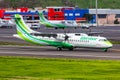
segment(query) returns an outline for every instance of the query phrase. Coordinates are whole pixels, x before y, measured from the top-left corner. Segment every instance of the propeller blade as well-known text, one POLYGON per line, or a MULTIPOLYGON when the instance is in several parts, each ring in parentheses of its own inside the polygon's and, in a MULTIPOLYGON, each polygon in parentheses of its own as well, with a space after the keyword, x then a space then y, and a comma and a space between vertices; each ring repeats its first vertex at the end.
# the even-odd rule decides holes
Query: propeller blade
POLYGON ((69 36, 67 35, 65 35, 64 39, 65 37, 65 41, 68 40, 69 36))

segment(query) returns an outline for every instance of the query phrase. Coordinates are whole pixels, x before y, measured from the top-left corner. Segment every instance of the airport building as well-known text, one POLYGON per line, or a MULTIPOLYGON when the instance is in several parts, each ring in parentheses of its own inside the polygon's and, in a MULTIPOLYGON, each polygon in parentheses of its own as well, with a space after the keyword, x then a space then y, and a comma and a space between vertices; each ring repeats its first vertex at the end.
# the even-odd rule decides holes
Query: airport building
MULTIPOLYGON (((119 23, 120 21, 120 9, 99 9, 97 10, 98 18, 98 23, 101 24, 114 24, 114 21, 117 20, 118 20, 119 23)), ((96 13, 96 9, 89 9, 89 14, 91 14, 95 15, 96 13)))
POLYGON ((89 12, 89 10, 87 9, 81 9, 77 8, 79 9, 72 7, 47 7, 48 13, 48 20, 85 20, 84 15, 84 14, 88 14, 89 12))
MULTIPOLYGON (((83 22, 92 23, 96 23, 96 9, 83 9, 72 7, 46 7, 46 10, 42 9, 43 12, 45 16, 48 20, 75 20, 83 22)), ((38 11, 39 10, 31 10, 27 8, 23 7, 21 8, 17 8, 16 10, 10 11, 7 10, 7 11, 3 9, 0 9, 0 18, 3 19, 9 20, 13 18, 14 16, 14 14, 19 14, 23 15, 24 19, 27 20, 39 20, 38 11)), ((120 21, 120 9, 99 9, 97 10, 98 16, 98 24, 114 24, 114 23, 116 19, 119 23, 120 21)))
POLYGON ((23 15, 23 16, 25 20, 28 19, 32 20, 39 19, 38 15, 38 11, 29 11, 29 9, 24 7, 20 8, 16 8, 18 9, 11 11, 7 11, 4 9, 0 9, 0 18, 3 19, 8 20, 13 19, 14 15, 17 14, 23 15))
MULTIPOLYGON (((47 8, 48 10, 48 20, 81 20, 79 21, 83 22, 81 21, 91 23, 96 23, 96 9, 83 9, 71 7, 66 8, 68 7, 49 7, 47 8), (91 18, 87 21, 87 17, 91 18)), ((118 22, 120 22, 120 9, 97 9, 98 23, 99 24, 114 24, 114 22, 117 18, 118 22)))

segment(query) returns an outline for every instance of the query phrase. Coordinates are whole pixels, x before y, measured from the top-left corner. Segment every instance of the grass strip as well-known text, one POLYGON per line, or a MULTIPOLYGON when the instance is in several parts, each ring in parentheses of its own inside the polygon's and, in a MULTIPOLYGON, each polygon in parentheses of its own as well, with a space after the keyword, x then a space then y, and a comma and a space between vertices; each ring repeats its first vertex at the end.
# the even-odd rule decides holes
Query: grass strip
POLYGON ((71 59, 67 59, 49 58, 41 58, 23 57, 7 57, 3 56, 5 57, 0 57, 0 80, 119 80, 120 78, 119 73, 120 75, 120 61, 114 60, 89 60, 71 59))

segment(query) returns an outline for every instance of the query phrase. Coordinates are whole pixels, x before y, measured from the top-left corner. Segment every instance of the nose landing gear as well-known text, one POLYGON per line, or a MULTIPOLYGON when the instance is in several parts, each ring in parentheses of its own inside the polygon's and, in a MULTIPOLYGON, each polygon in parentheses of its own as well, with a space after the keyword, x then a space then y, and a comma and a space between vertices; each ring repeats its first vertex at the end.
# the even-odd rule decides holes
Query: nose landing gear
POLYGON ((102 50, 104 50, 104 52, 106 52, 109 50, 107 48, 102 50))

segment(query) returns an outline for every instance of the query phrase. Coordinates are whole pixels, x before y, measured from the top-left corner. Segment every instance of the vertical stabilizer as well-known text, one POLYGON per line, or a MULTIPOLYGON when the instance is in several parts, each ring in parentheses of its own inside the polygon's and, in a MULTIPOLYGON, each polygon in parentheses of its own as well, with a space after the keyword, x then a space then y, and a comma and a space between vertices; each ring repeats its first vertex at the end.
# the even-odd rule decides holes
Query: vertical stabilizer
POLYGON ((38 12, 40 19, 41 22, 48 22, 48 21, 44 16, 42 12, 38 12))
POLYGON ((21 32, 21 31, 25 33, 31 33, 36 32, 31 29, 30 28, 28 25, 26 25, 21 15, 17 14, 16 13, 14 17, 17 28, 17 32, 21 32))

